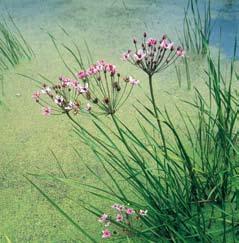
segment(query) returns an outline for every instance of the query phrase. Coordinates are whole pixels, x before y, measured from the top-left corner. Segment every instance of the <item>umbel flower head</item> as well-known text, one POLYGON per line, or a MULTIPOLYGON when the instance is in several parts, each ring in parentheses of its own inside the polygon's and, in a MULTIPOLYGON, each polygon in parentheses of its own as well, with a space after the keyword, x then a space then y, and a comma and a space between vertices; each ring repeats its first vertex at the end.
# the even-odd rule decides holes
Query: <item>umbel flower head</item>
POLYGON ((102 60, 91 66, 86 70, 82 70, 77 73, 78 79, 72 79, 61 76, 56 84, 49 86, 43 83, 41 90, 33 93, 32 98, 43 107, 42 111, 43 115, 50 116, 48 115, 55 114, 70 113, 77 114, 81 111, 88 112, 93 112, 99 114, 107 114, 105 115, 113 114, 124 104, 131 93, 134 86, 136 86, 140 82, 132 77, 121 77, 120 73, 117 72, 115 65, 106 62, 102 60))
POLYGON ((161 71, 165 69, 176 61, 178 57, 185 57, 185 52, 182 47, 176 47, 173 42, 168 39, 166 35, 165 35, 159 40, 152 38, 147 38, 147 33, 144 33, 142 42, 138 43, 137 39, 133 37, 133 42, 135 49, 134 51, 129 50, 122 55, 122 60, 127 61, 141 69, 149 75, 153 76, 152 75, 161 71))

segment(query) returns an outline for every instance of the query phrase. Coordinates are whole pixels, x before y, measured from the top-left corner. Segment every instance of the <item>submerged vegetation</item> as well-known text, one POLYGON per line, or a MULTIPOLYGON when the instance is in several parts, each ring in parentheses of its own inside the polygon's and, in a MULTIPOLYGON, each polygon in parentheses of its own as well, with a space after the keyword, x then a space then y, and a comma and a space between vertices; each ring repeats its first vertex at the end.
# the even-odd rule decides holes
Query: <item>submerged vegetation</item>
POLYGON ((3 72, 3 71, 20 63, 20 61, 24 58, 31 60, 32 56, 34 56, 34 53, 30 46, 26 41, 23 36, 13 19, 9 14, 7 18, 2 17, 0 21, 0 71, 3 72))

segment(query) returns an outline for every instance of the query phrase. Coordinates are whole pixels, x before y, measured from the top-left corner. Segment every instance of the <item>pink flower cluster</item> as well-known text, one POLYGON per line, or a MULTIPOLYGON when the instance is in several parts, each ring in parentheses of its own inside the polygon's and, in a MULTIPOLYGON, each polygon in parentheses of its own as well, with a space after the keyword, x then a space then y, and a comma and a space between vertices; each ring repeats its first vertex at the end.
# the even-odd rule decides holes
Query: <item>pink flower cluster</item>
POLYGON ((185 57, 185 51, 180 46, 176 47, 173 42, 168 39, 166 35, 165 35, 159 40, 152 38, 146 39, 148 33, 144 33, 143 37, 143 41, 139 47, 137 44, 138 43, 136 38, 132 39, 135 46, 135 51, 133 52, 130 50, 122 54, 122 60, 128 61, 132 64, 137 66, 148 74, 151 75, 158 72, 163 70, 176 61, 178 57, 185 57))
POLYGON ((43 84, 41 89, 33 93, 32 98, 43 107, 42 112, 43 115, 48 116, 53 113, 58 114, 72 112, 77 115, 81 111, 90 112, 94 111, 97 112, 97 109, 93 109, 93 105, 97 107, 99 113, 111 114, 115 113, 117 109, 121 104, 122 101, 124 101, 123 97, 129 97, 130 92, 132 91, 132 87, 139 84, 139 80, 135 79, 132 77, 120 78, 120 74, 117 73, 116 66, 102 60, 91 66, 86 70, 82 70, 78 72, 75 79, 71 79, 63 76, 60 77, 58 82, 54 85, 50 86, 43 84), (49 104, 49 100, 43 97, 47 97, 51 101, 53 108, 49 104), (128 88, 128 83, 132 86, 128 88))
POLYGON ((147 216, 147 210, 141 210, 143 209, 138 210, 119 204, 115 204, 111 206, 115 211, 116 209, 116 214, 113 218, 111 217, 107 214, 103 214, 98 218, 98 222, 99 222, 105 225, 103 226, 106 227, 102 232, 102 238, 110 238, 112 235, 111 231, 107 228, 114 222, 121 223, 123 227, 127 228, 133 224, 133 220, 140 220, 141 217, 143 217, 147 216), (132 216, 136 215, 135 216, 135 217, 132 216))
POLYGON ((116 66, 112 64, 108 63, 107 63, 103 60, 99 61, 97 61, 97 63, 91 66, 86 70, 83 70, 78 73, 79 80, 80 79, 84 80, 99 73, 103 71, 103 72, 107 72, 112 76, 114 76, 116 73, 116 66))

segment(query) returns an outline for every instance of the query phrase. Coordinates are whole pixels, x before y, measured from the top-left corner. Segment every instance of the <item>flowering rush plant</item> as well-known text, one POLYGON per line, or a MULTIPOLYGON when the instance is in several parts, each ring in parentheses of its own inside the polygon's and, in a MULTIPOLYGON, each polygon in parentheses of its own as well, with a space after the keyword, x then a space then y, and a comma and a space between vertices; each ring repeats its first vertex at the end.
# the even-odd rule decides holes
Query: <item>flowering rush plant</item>
POLYGON ((117 72, 116 66, 102 60, 91 66, 86 70, 82 70, 77 73, 78 79, 72 79, 62 76, 59 78, 59 82, 51 86, 44 84, 42 85, 41 89, 33 93, 32 98, 42 106, 42 114, 46 116, 53 114, 72 113, 76 115, 81 111, 86 112, 93 112, 96 114, 107 114, 105 115, 113 114, 124 104, 130 95, 134 86, 138 85, 140 81, 130 76, 127 76, 122 78, 119 72, 117 72))
MULTIPOLYGON (((146 39, 148 34, 144 33, 142 42, 139 46, 137 39, 133 39, 135 50, 124 53, 122 59, 134 65, 145 72, 148 76, 150 99, 153 109, 150 113, 151 117, 142 116, 155 130, 154 119, 158 126, 157 131, 163 142, 163 146, 161 146, 160 141, 152 136, 140 125, 145 137, 149 142, 152 138, 152 143, 146 144, 138 138, 136 134, 122 122, 115 114, 128 99, 134 87, 139 84, 139 80, 131 76, 122 77, 115 65, 103 61, 99 61, 92 65, 87 69, 80 70, 74 79, 61 76, 56 84, 49 85, 43 84, 40 89, 33 94, 33 99, 42 106, 43 111, 43 115, 48 116, 52 114, 66 114, 74 124, 76 133, 82 141, 90 147, 98 160, 103 166, 106 172, 115 186, 111 187, 108 182, 104 182, 104 178, 100 178, 109 189, 109 191, 103 190, 99 187, 94 186, 94 188, 109 195, 110 197, 114 196, 115 200, 120 201, 131 201, 124 191, 105 166, 105 162, 130 186, 136 197, 142 199, 142 205, 147 205, 151 213, 147 214, 147 210, 139 210, 116 204, 112 206, 115 211, 114 215, 104 214, 97 220, 105 226, 102 232, 102 238, 110 238, 117 231, 127 237, 132 236, 147 238, 152 231, 152 239, 158 238, 162 231, 167 233, 170 230, 164 222, 164 216, 165 208, 162 212, 162 203, 174 217, 175 213, 172 209, 175 205, 169 205, 168 194, 168 189, 164 190, 165 182, 162 182, 161 175, 154 174, 147 163, 151 158, 165 170, 159 171, 168 175, 167 171, 169 170, 168 163, 162 163, 158 152, 164 151, 166 160, 168 149, 165 140, 164 135, 159 116, 159 111, 154 97, 153 80, 153 75, 167 68, 180 57, 184 57, 185 51, 180 47, 176 47, 165 35, 159 40, 151 38, 146 39), (103 135, 105 139, 100 139, 93 134, 72 116, 81 113, 79 112, 94 113, 94 118, 101 114, 109 115, 113 122, 116 132, 103 122, 96 119, 93 121, 96 129, 103 135)), ((91 235, 86 236, 92 240, 91 235)), ((144 206, 136 204, 140 208, 144 206)))
POLYGON ((99 222, 105 227, 102 231, 102 238, 107 239, 105 238, 110 238, 114 235, 117 235, 119 231, 122 231, 122 233, 128 236, 132 236, 135 230, 135 229, 144 227, 143 226, 142 222, 142 218, 147 216, 148 212, 147 210, 141 210, 143 209, 138 210, 118 204, 114 204, 113 206, 112 204, 112 209, 114 209, 114 216, 110 216, 110 215, 105 213, 101 215, 98 219, 98 223, 99 222), (110 228, 112 223, 114 223, 114 229, 112 230, 108 228, 110 228), (116 227, 117 225, 121 226, 117 228, 116 227))

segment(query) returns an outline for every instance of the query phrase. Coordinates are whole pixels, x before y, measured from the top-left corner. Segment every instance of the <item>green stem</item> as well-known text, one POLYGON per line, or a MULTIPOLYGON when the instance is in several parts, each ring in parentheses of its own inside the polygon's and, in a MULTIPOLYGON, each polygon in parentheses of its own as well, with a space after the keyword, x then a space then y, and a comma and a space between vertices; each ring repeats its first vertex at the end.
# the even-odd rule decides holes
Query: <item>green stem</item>
POLYGON ((159 129, 163 144, 164 152, 166 157, 168 157, 167 153, 167 149, 164 135, 163 131, 159 117, 157 108, 154 96, 152 79, 152 75, 150 73, 148 76, 149 80, 149 84, 150 90, 151 99, 154 111, 154 112, 157 122, 159 129))

